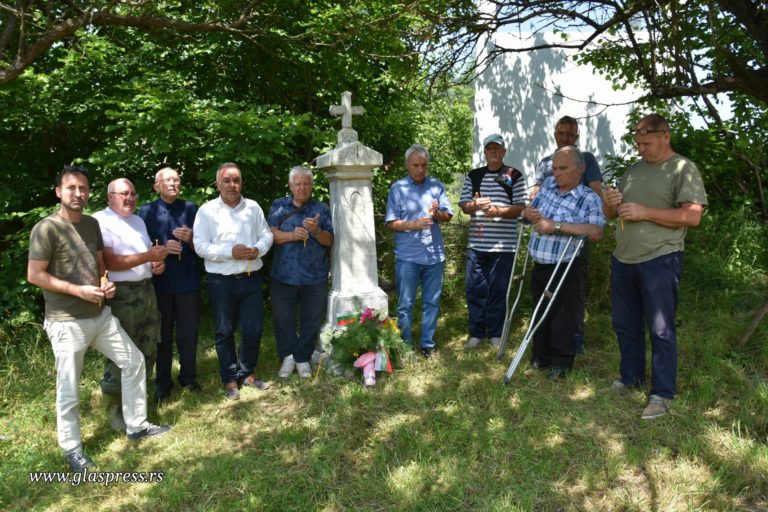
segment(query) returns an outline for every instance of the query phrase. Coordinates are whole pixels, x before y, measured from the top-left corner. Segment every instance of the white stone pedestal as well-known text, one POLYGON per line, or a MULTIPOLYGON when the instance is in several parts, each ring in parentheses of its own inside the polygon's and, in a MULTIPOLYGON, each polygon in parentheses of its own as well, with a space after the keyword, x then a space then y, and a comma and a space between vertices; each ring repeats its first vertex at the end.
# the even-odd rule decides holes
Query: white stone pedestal
POLYGON ((343 114, 342 128, 338 136, 338 143, 335 149, 317 158, 317 168, 326 172, 330 187, 330 206, 334 231, 334 242, 332 248, 332 285, 328 301, 328 323, 334 324, 339 317, 361 312, 367 307, 388 311, 387 295, 378 285, 378 278, 372 194, 372 169, 382 165, 382 155, 357 141, 357 132, 351 128, 351 114, 362 114, 362 107, 351 107, 351 94, 346 92, 342 95, 342 106, 331 107, 331 114, 343 114))

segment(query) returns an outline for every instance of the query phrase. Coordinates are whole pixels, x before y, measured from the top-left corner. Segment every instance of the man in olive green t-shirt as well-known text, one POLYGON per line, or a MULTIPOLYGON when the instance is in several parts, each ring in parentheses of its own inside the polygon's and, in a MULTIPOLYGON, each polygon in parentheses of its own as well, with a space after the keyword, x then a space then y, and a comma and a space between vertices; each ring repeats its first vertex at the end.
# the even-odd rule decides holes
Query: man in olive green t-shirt
POLYGON ((649 330, 652 354, 652 385, 648 404, 641 415, 641 419, 653 419, 666 413, 676 390, 677 356, 675 321, 679 280, 681 276, 686 229, 699 224, 707 199, 700 173, 693 162, 675 153, 670 144, 670 128, 668 122, 659 114, 649 114, 636 125, 635 138, 641 161, 632 166, 622 178, 618 190, 609 187, 604 194, 604 212, 607 218, 621 218, 616 233, 617 245, 612 258, 611 283, 612 315, 621 353, 620 380, 614 381, 613 388, 618 390, 645 386, 645 325, 649 330))
POLYGON ((82 213, 90 192, 88 171, 80 166, 66 166, 57 176, 55 192, 60 201, 60 210, 34 225, 30 237, 27 276, 29 282, 44 289, 45 315, 44 328, 49 338, 55 356, 56 374, 56 402, 58 442, 71 469, 78 472, 96 466, 83 452, 79 416, 79 382, 86 350, 91 346, 114 361, 122 372, 123 408, 127 437, 132 440, 166 433, 171 427, 151 425, 146 418, 145 359, 103 302, 115 295, 116 286, 101 273, 105 268, 102 252, 103 243, 97 220, 82 213))

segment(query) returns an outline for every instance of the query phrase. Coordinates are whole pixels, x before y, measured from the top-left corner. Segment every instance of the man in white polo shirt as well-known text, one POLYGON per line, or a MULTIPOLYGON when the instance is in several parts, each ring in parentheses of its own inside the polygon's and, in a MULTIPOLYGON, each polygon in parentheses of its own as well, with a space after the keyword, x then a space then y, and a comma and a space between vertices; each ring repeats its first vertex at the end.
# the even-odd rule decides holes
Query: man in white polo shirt
MULTIPOLYGON (((111 182, 108 187, 108 201, 109 207, 92 215, 98 220, 104 243, 104 257, 110 280, 116 283, 117 291, 114 297, 107 302, 129 336, 145 357, 147 382, 151 377, 155 365, 160 333, 159 313, 151 277, 155 273, 162 273, 164 269, 164 260, 168 253, 167 248, 153 243, 148 236, 144 221, 133 213, 136 207, 137 196, 133 184, 124 177, 111 182)), ((107 360, 101 386, 107 405, 107 414, 110 425, 114 430, 124 431, 125 427, 120 404, 121 374, 119 369, 112 361, 107 360)))

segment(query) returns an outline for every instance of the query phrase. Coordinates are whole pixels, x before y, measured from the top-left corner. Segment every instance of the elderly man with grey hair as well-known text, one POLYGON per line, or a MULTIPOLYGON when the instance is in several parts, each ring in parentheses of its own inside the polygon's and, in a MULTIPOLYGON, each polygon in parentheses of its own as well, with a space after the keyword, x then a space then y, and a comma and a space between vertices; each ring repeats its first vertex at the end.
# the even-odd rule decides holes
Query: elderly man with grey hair
POLYGON ((539 192, 531 204, 524 211, 524 218, 533 223, 534 230, 527 249, 535 263, 531 276, 531 289, 534 308, 544 294, 550 278, 561 286, 547 314, 543 319, 537 318, 531 322, 541 322, 534 336, 532 367, 542 369, 549 366, 548 378, 553 379, 563 378, 572 367, 576 348, 572 342, 574 335, 578 328, 581 311, 578 289, 579 266, 586 264, 583 259, 578 258, 576 239, 581 238, 597 241, 602 237, 605 220, 600 196, 582 183, 585 166, 581 152, 573 146, 564 146, 556 150, 553 157, 553 175, 544 181, 539 192), (567 270, 568 261, 573 261, 572 268, 567 270), (568 237, 573 237, 574 241, 569 246, 568 237), (557 263, 562 257, 562 263, 559 268, 557 263))
POLYGON ((288 180, 291 195, 277 199, 271 205, 267 221, 273 235, 275 248, 271 272, 270 291, 277 349, 282 365, 278 373, 280 378, 288 378, 296 369, 301 378, 311 377, 310 361, 318 334, 326 313, 329 264, 328 250, 333 243, 334 237, 329 206, 312 198, 313 175, 311 170, 297 165, 290 170, 288 180))
POLYGON ((181 179, 177 170, 165 166, 156 173, 154 188, 160 197, 140 208, 138 214, 145 222, 149 238, 168 248, 169 256, 165 261, 166 271, 153 277, 161 320, 161 338, 157 352, 155 397, 158 403, 168 398, 173 389, 172 372, 174 333, 180 364, 178 380, 181 387, 193 392, 201 390, 197 380, 197 363, 198 327, 200 315, 200 277, 198 259, 193 246, 193 227, 198 208, 194 203, 179 198, 181 179))
MULTIPOLYGON (((147 380, 151 378, 157 355, 157 347, 160 340, 160 319, 152 279, 153 275, 162 273, 165 269, 164 261, 168 253, 168 248, 153 243, 149 237, 144 221, 134 213, 138 197, 133 184, 127 178, 117 178, 108 185, 108 207, 92 216, 98 220, 104 242, 104 258, 110 279, 117 284, 117 293, 107 303, 129 336, 145 356, 147 380)), ((125 431, 120 394, 121 390, 121 371, 112 361, 107 360, 101 386, 106 401, 108 421, 113 430, 125 431)))
POLYGON ((439 310, 439 302, 442 290, 445 253, 439 222, 450 222, 453 213, 442 183, 428 174, 429 154, 426 148, 415 143, 405 153, 405 163, 409 175, 392 184, 388 197, 385 222, 388 228, 395 232, 395 270, 398 293, 398 324, 403 340, 407 343, 412 343, 412 313, 418 287, 421 281, 423 314, 422 319, 420 349, 425 356, 429 356, 436 348, 435 335, 439 310))

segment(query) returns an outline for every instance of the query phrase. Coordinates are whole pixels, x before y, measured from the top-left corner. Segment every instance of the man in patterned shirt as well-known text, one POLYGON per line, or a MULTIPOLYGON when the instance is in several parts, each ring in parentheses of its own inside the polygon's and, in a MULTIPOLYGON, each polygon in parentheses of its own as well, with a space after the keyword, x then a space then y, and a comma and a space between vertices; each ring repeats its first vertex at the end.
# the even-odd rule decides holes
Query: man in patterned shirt
POLYGON ((296 370, 301 378, 311 378, 310 359, 313 353, 314 346, 326 314, 328 295, 329 250, 334 240, 331 213, 328 206, 312 198, 313 175, 311 170, 297 165, 290 170, 288 179, 291 195, 276 200, 272 203, 267 220, 274 239, 275 248, 271 273, 270 290, 277 351, 282 363, 278 376, 286 379, 296 370))
MULTIPOLYGON (((534 230, 529 245, 529 251, 535 263, 531 278, 531 287, 534 309, 542 294, 570 237, 574 237, 552 282, 557 283, 562 279, 562 285, 547 316, 534 335, 533 357, 532 366, 536 368, 551 367, 548 376, 552 379, 563 377, 572 366, 576 350, 571 340, 577 329, 580 311, 577 291, 578 283, 578 265, 584 265, 584 260, 576 257, 577 237, 585 237, 594 242, 602 237, 604 222, 601 199, 595 192, 583 185, 582 181, 585 165, 580 151, 571 145, 556 150, 553 159, 553 176, 546 179, 531 206, 525 209, 523 216, 534 224, 534 230), (563 278, 568 262, 573 259, 573 266, 563 278)), ((539 308, 539 315, 543 314, 544 308, 539 308)), ((540 317, 536 317, 532 322, 538 322, 540 317)))
POLYGON ((504 164, 505 144, 502 135, 494 134, 484 138, 484 152, 487 164, 470 172, 465 179, 459 203, 463 212, 471 216, 466 268, 466 294, 469 312, 469 334, 465 349, 477 348, 485 338, 497 348, 500 344, 506 310, 506 295, 516 248, 516 236, 517 220, 525 206, 525 181, 520 171, 504 164))

